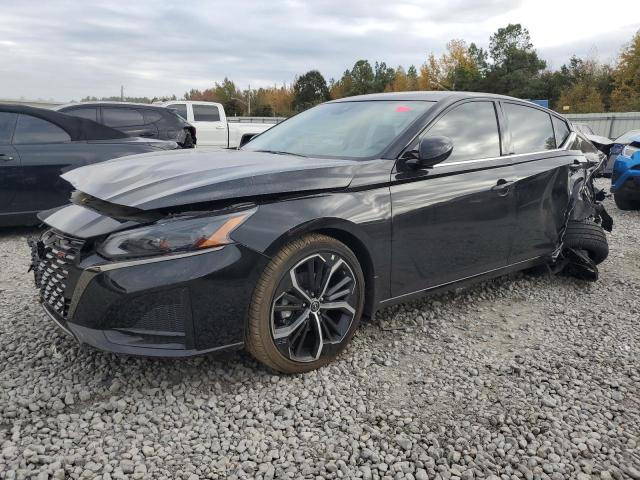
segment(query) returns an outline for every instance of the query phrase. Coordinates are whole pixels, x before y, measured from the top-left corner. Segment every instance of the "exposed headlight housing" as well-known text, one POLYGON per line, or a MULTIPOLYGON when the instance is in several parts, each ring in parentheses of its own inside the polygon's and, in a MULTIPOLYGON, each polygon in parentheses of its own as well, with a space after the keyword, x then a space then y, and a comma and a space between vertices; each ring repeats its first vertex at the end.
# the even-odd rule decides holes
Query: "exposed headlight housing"
POLYGON ((109 259, 120 259, 153 256, 220 247, 234 242, 229 235, 256 211, 256 209, 216 216, 202 216, 162 221, 148 226, 111 234, 97 249, 99 254, 109 259))
POLYGON ((640 151, 640 147, 637 146, 637 144, 629 144, 631 145, 626 145, 622 151, 622 155, 631 158, 636 152, 640 151))

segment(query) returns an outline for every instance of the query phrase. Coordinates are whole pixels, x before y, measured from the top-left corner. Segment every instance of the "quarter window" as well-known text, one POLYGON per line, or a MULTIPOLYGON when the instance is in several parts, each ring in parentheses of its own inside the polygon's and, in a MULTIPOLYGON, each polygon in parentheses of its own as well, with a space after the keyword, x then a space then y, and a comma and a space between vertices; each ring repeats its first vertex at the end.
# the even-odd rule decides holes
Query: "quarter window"
POLYGON ((7 144, 11 142, 11 138, 13 134, 14 126, 15 126, 16 114, 7 112, 0 112, 0 144, 7 144))
POLYGON ((185 104, 172 104, 167 106, 167 108, 173 109, 177 114, 185 120, 187 120, 187 105, 185 104))
POLYGON ((511 153, 520 154, 537 152, 556 148, 556 143, 549 113, 537 109, 523 105, 508 103, 504 103, 503 107, 508 120, 511 133, 511 153))
POLYGON ((111 127, 138 126, 144 125, 143 115, 137 110, 132 108, 117 108, 103 107, 102 110, 103 120, 104 124, 111 127))
POLYGON ((477 101, 475 102, 468 102, 456 107, 448 112, 441 118, 426 132, 426 136, 445 136, 451 138, 453 145, 453 150, 451 155, 444 163, 494 157, 500 157, 500 137, 495 109, 493 103, 488 101, 477 101))
POLYGON ((63 111, 63 113, 77 117, 86 119, 94 121, 97 121, 97 108, 77 108, 63 111))
POLYGON ((34 144, 70 142, 70 135, 60 127, 42 119, 28 115, 20 114, 17 123, 13 141, 14 144, 34 144))
POLYGON ((161 113, 155 110, 148 109, 144 109, 144 119, 145 125, 146 125, 157 122, 162 119, 162 117, 161 113))
POLYGON ((207 105, 202 105, 194 104, 193 106, 194 121, 204 121, 213 122, 220 121, 219 109, 215 106, 207 105))
POLYGON ((554 131, 556 146, 559 147, 565 140, 569 134, 569 129, 566 122, 554 116, 552 116, 553 127, 554 131))

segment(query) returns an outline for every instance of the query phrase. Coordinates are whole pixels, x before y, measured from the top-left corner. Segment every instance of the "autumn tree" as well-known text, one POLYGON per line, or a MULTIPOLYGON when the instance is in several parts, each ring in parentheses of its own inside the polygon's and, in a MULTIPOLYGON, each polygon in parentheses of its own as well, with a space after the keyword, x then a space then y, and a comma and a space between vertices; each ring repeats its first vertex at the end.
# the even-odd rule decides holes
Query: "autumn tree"
POLYGON ((559 80, 560 95, 558 99, 552 103, 556 110, 563 112, 565 107, 569 107, 569 112, 576 113, 604 112, 610 94, 611 74, 609 67, 602 65, 594 59, 583 59, 573 56, 567 64, 563 65, 555 75, 559 80))
POLYGON ((613 73, 613 90, 611 96, 612 109, 616 111, 640 111, 640 29, 628 45, 623 48, 619 56, 618 64, 613 73))
POLYGON ((228 116, 242 115, 247 103, 242 100, 242 94, 236 86, 234 82, 225 77, 222 83, 216 82, 213 88, 202 91, 193 89, 185 94, 185 100, 204 101, 208 101, 220 103, 224 106, 225 111, 228 116))
POLYGON ((402 66, 398 66, 394 73, 394 77, 392 81, 385 89, 385 91, 390 92, 400 92, 409 90, 408 85, 408 78, 407 74, 402 66))

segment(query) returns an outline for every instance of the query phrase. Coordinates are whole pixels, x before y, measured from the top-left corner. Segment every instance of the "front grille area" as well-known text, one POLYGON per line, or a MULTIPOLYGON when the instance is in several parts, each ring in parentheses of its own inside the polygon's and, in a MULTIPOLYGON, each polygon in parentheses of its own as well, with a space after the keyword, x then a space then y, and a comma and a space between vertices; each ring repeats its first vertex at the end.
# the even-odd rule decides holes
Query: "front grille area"
POLYGON ((80 239, 63 235, 53 230, 47 230, 38 241, 30 241, 35 284, 39 288, 41 301, 51 310, 61 317, 66 320, 70 302, 70 295, 66 292, 70 271, 70 267, 79 254, 84 242, 80 239))

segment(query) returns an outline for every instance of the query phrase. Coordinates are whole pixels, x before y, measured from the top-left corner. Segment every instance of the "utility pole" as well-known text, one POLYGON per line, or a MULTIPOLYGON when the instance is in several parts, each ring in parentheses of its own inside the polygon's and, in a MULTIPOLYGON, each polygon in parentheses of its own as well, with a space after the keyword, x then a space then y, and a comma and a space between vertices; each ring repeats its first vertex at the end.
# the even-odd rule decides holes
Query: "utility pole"
POLYGON ((251 88, 249 83, 248 88, 248 103, 247 101, 248 109, 248 116, 251 116, 251 88))
POLYGON ((122 85, 121 84, 120 100, 122 103, 124 100, 124 86, 122 85))

